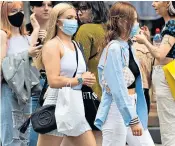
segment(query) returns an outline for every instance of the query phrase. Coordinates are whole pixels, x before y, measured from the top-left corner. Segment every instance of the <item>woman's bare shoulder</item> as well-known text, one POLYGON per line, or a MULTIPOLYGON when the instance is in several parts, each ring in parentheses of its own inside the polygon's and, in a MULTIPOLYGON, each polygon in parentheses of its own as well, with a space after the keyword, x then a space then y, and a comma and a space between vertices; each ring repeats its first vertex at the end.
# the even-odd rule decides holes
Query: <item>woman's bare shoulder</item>
POLYGON ((48 52, 52 53, 55 52, 59 52, 60 50, 60 44, 56 38, 55 38, 51 40, 50 40, 44 44, 43 48, 42 48, 44 52, 48 52))
POLYGON ((7 39, 7 33, 5 31, 1 30, 0 31, 0 37, 6 39, 7 39))

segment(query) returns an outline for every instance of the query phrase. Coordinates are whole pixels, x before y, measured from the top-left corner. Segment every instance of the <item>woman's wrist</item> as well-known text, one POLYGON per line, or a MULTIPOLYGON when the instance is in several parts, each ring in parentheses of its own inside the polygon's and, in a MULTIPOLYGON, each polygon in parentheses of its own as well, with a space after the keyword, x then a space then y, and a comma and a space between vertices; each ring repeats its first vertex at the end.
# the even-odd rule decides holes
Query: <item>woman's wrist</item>
POLYGON ((72 78, 70 78, 68 82, 68 84, 72 85, 70 86, 75 86, 79 85, 78 82, 78 78, 76 77, 72 78))
POLYGON ((139 123, 139 118, 137 117, 133 119, 132 119, 129 124, 131 126, 133 126, 139 123))
POLYGON ((150 47, 150 45, 152 45, 150 41, 147 39, 145 39, 144 43, 147 48, 149 49, 150 47))
POLYGON ((35 27, 34 29, 33 27, 33 32, 38 32, 39 34, 40 28, 41 27, 35 27))
POLYGON ((81 76, 77 78, 78 82, 78 85, 82 85, 84 82, 84 78, 83 80, 82 76, 81 76))

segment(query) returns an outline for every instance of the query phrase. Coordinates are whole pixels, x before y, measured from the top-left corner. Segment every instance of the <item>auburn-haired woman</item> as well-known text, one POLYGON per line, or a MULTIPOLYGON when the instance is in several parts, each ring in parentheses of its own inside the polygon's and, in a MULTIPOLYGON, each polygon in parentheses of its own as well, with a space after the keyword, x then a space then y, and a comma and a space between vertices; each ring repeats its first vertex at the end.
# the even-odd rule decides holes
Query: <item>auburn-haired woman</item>
MULTIPOLYGON (((30 56, 32 57, 37 55, 39 46, 38 47, 34 47, 36 43, 38 36, 39 26, 36 20, 34 14, 31 18, 32 24, 34 28, 34 31, 31 37, 27 36, 27 34, 25 30, 24 19, 23 2, 7 2, 3 1, 1 4, 1 28, 0 32, 1 44, 1 57, 0 68, 4 58, 8 57, 12 57, 18 61, 20 61, 19 56, 21 57, 21 61, 24 62, 23 57, 28 61, 30 56), (22 56, 23 53, 26 56, 22 56)), ((19 126, 21 126, 25 119, 30 113, 30 98, 24 103, 19 97, 14 89, 10 87, 6 80, 2 77, 6 75, 1 74, 2 81, 1 82, 1 107, 0 111, 1 115, 1 120, 0 124, 1 134, 2 145, 5 146, 21 146, 19 145, 27 146, 29 141, 29 132, 26 132, 26 134, 23 134, 18 131, 19 126)), ((17 88, 25 88, 23 83, 27 76, 21 76, 15 80, 20 82, 20 85, 16 85, 17 88)), ((18 65, 14 63, 14 66, 10 66, 12 72, 19 69, 14 68, 18 65)), ((27 78, 29 85, 31 81, 27 78)), ((29 66, 22 66, 24 69, 29 66)), ((27 92, 28 93, 31 91, 27 92)), ((19 93, 22 94, 24 93, 19 93)))
POLYGON ((105 48, 103 51, 98 67, 100 84, 101 84, 103 93, 102 94, 102 100, 100 104, 96 118, 95 125, 102 130, 103 138, 102 146, 125 146, 126 142, 132 146, 154 146, 153 141, 147 128, 148 115, 147 108, 142 86, 140 68, 139 70, 139 65, 135 57, 134 50, 128 43, 129 37, 132 32, 135 25, 137 25, 137 15, 136 10, 131 4, 124 2, 116 2, 111 8, 109 13, 109 17, 105 42, 105 48))

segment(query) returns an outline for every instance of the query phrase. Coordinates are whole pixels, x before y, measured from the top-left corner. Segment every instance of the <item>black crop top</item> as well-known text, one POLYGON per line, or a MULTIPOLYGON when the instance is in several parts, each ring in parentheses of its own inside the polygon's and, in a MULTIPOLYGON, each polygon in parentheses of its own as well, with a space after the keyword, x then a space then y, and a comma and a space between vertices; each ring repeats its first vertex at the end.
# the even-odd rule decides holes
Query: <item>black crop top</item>
POLYGON ((141 74, 140 73, 138 66, 135 61, 133 57, 133 53, 132 55, 130 44, 129 46, 129 67, 135 78, 135 81, 127 88, 130 89, 137 87, 136 86, 136 81, 137 77, 141 74))
MULTIPOLYGON (((164 35, 169 35, 173 37, 175 37, 175 20, 169 20, 166 24, 162 32, 161 33, 162 37, 164 37, 164 35)), ((175 44, 174 44, 169 52, 166 57, 175 58, 175 44)))

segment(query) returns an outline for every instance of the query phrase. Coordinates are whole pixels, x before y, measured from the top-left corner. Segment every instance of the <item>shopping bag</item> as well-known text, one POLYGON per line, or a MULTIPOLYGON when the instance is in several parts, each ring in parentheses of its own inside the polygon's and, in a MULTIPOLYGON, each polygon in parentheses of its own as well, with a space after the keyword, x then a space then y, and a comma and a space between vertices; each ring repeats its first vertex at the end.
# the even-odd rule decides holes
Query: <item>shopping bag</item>
POLYGON ((175 101, 175 60, 173 60, 173 61, 164 66, 163 67, 164 73, 167 81, 170 88, 170 90, 175 101))
POLYGON ((81 90, 74 90, 70 87, 64 87, 61 89, 59 89, 59 91, 57 99, 55 114, 57 127, 57 131, 68 136, 78 136, 81 134, 82 134, 80 129, 85 121, 86 121, 85 116, 83 101, 82 94, 81 90))

